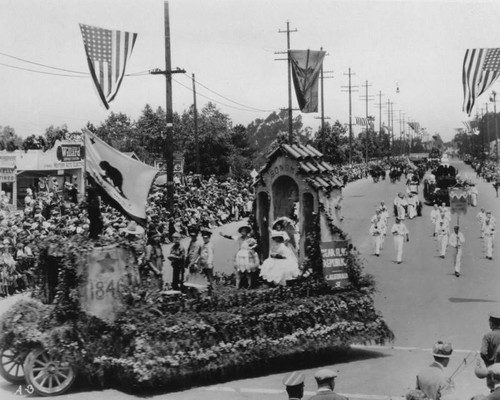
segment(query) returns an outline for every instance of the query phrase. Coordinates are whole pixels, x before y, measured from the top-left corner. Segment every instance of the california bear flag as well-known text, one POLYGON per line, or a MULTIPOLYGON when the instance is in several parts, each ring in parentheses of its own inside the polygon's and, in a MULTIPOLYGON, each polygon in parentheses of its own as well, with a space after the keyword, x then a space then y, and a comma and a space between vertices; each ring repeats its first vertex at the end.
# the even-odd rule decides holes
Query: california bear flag
POLYGON ((88 130, 84 128, 85 144, 86 171, 99 187, 110 204, 142 225, 146 223, 146 204, 149 191, 158 170, 148 165, 133 159, 113 148, 88 130))

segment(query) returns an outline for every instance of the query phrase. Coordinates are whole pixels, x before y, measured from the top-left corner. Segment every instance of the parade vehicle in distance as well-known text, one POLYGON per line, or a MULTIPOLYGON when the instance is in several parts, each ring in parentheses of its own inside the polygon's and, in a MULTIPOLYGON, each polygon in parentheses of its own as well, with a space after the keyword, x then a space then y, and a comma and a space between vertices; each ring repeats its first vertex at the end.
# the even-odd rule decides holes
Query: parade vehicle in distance
POLYGON ((447 159, 442 159, 440 165, 433 169, 432 170, 431 175, 424 179, 424 198, 427 204, 431 205, 436 204, 440 205, 444 203, 447 207, 450 205, 449 189, 457 186, 457 169, 448 163, 447 159))

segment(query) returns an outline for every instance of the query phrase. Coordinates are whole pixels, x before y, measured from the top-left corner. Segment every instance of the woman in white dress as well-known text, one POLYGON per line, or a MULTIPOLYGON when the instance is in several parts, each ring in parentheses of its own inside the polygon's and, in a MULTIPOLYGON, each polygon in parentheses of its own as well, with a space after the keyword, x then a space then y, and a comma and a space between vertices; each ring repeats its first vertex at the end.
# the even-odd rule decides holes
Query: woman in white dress
POLYGON ((285 244, 288 238, 287 232, 282 231, 272 230, 271 233, 272 243, 269 258, 266 259, 262 265, 260 275, 268 282, 285 286, 287 281, 295 278, 299 276, 300 271, 297 259, 292 249, 285 244))

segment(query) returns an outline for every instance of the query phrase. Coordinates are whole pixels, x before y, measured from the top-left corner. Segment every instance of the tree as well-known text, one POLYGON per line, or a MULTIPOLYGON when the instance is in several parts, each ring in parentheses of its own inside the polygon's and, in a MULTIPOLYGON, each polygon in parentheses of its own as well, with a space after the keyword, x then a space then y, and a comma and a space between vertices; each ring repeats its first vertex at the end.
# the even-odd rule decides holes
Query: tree
MULTIPOLYGON (((266 163, 266 156, 271 148, 278 144, 277 137, 282 132, 288 132, 288 114, 287 110, 282 110, 278 113, 274 112, 264 119, 257 119, 247 126, 247 136, 249 144, 255 149, 255 156, 253 165, 257 168, 266 163)), ((308 130, 304 129, 301 115, 297 115, 292 122, 293 141, 308 142, 308 130)))
POLYGON ((60 127, 55 127, 52 125, 48 128, 46 129, 45 134, 45 139, 46 145, 48 149, 52 148, 57 140, 61 141, 67 139, 68 131, 67 126, 68 125, 64 124, 60 127))
POLYGON ((30 136, 29 136, 23 141, 22 146, 23 150, 27 151, 28 150, 36 150, 45 149, 46 147, 46 143, 45 138, 41 135, 38 136, 32 135, 30 136))
POLYGON ((23 139, 18 136, 15 132, 14 128, 9 126, 1 127, 0 125, 0 150, 13 151, 19 149, 22 145, 23 139))
POLYGON ((333 164, 342 164, 349 161, 349 143, 347 130, 338 120, 332 125, 326 121, 325 126, 325 130, 324 135, 321 134, 321 130, 320 128, 315 132, 311 141, 313 146, 320 150, 324 149, 323 153, 326 161, 327 161, 333 164))
POLYGON ((96 129, 95 134, 111 146, 120 151, 135 151, 135 130, 134 125, 126 114, 112 112, 108 118, 96 129))

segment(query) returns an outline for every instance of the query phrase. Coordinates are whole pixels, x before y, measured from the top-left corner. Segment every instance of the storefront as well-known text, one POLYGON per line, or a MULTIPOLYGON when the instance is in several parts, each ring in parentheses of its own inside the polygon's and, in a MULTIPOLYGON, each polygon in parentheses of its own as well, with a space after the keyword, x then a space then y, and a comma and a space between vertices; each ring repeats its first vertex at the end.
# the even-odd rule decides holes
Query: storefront
POLYGON ((29 187, 35 193, 56 188, 61 196, 66 183, 76 186, 80 200, 84 192, 83 178, 84 168, 84 148, 82 143, 76 142, 57 141, 52 149, 46 151, 40 150, 17 150, 13 152, 0 151, 0 165, 7 165, 7 158, 14 160, 14 168, 4 168, 0 167, 5 173, 0 173, 0 179, 2 183, 2 188, 6 193, 9 188, 9 182, 12 186, 11 198, 15 199, 17 208, 24 208, 24 198, 29 187), (10 173, 11 169, 16 173, 10 173))
POLYGON ((15 204, 14 200, 17 196, 17 189, 15 184, 16 180, 16 155, 5 155, 1 154, 0 157, 0 188, 3 199, 3 203, 10 209, 15 209, 15 204))

